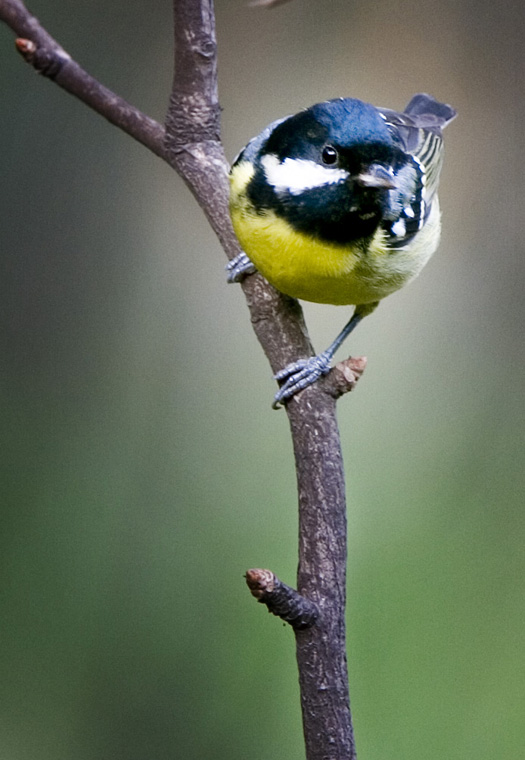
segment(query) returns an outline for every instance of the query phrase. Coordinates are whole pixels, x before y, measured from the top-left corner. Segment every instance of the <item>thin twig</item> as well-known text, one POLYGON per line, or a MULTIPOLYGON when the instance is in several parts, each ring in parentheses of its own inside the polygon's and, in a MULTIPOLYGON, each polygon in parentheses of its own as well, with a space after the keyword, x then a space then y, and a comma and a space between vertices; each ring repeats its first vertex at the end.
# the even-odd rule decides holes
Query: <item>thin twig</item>
POLYGON ((351 357, 336 364, 332 371, 323 379, 323 390, 332 396, 336 399, 345 394, 354 390, 367 365, 367 361, 366 357, 351 357))
POLYGON ((265 569, 251 569, 246 572, 246 582, 252 594, 258 602, 267 605, 268 611, 291 625, 295 631, 304 630, 316 624, 321 614, 317 605, 300 594, 294 589, 283 583, 272 571, 265 569))
POLYGON ((42 26, 36 17, 31 14, 21 0, 0 0, 0 18, 18 35, 17 48, 26 61, 32 65, 36 70, 82 101, 113 124, 117 126, 147 147, 161 158, 166 158, 164 143, 164 128, 154 120, 147 116, 97 81, 80 66, 72 58, 42 26))

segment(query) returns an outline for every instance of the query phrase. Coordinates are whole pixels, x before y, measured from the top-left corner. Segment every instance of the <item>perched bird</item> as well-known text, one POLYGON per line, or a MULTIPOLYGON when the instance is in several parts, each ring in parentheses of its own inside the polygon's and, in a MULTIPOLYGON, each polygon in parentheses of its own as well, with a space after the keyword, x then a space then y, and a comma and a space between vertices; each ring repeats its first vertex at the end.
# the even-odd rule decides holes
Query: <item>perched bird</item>
POLYGON ((439 245, 440 217, 437 189, 442 160, 442 129, 457 115, 453 108, 426 94, 415 94, 403 113, 376 107, 356 99, 342 98, 320 103, 289 117, 274 122, 246 145, 234 162, 230 174, 230 211, 234 229, 244 251, 228 264, 228 280, 234 282, 257 269, 275 288, 289 296, 314 302, 355 306, 353 316, 328 349, 319 355, 292 363, 274 376, 282 384, 274 399, 275 408, 328 372, 335 351, 363 317, 371 313, 382 299, 415 278, 439 245))

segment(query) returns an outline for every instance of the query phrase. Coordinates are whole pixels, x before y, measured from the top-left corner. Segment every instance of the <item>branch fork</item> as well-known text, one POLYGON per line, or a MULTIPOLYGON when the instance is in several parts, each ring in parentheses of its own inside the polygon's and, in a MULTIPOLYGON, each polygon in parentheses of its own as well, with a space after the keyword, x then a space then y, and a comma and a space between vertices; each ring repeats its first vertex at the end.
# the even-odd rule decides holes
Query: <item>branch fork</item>
MULTIPOLYGON (((328 375, 293 398, 286 406, 292 434, 299 492, 299 561, 297 591, 285 585, 270 570, 252 569, 245 576, 253 596, 294 628, 307 760, 355 760, 356 756, 349 701, 345 640, 346 556, 346 509, 343 465, 335 412, 335 399, 354 388, 366 365, 365 358, 351 358, 336 365, 328 375)), ((216 51, 213 0, 174 0, 175 40, 175 76, 165 128, 98 82, 75 62, 28 11, 22 0, 0 0, 0 18, 17 34, 17 48, 29 64, 151 150, 174 168, 189 186, 230 259, 241 252, 228 215, 228 164, 220 141, 216 51)), ((299 303, 276 292, 261 276, 248 276, 241 286, 246 297, 253 327, 274 372, 302 357, 313 354, 299 303)), ((259 0, 260 4, 274 6, 286 0, 259 0)))

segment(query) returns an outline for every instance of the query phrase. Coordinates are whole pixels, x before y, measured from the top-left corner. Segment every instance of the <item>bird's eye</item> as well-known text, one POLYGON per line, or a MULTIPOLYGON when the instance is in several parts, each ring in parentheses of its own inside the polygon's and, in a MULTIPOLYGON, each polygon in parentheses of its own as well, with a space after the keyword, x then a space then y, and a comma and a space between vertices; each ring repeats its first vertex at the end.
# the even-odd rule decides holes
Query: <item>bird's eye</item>
POLYGON ((338 159, 338 155, 337 151, 334 147, 330 145, 326 145, 323 149, 322 154, 322 159, 324 163, 328 165, 332 165, 336 163, 338 159))

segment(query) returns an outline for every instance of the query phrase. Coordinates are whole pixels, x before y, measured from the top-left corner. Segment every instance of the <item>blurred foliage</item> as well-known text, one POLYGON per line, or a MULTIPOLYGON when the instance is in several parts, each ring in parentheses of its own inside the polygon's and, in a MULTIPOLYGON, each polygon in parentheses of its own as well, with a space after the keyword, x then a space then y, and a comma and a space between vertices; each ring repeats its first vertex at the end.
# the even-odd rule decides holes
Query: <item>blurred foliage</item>
MULTIPOLYGON (((295 478, 285 414, 270 411, 274 383, 248 322, 241 291, 225 285, 222 252, 181 182, 159 160, 27 67, 14 52, 10 30, 0 28, 0 121, 2 364, 1 391, 2 478, 1 757, 7 760, 301 759, 303 752, 292 633, 251 600, 241 576, 249 566, 267 566, 293 584, 296 562, 295 478)), ((448 130, 442 189, 444 243, 417 283, 388 300, 356 333, 350 350, 368 355, 370 364, 357 392, 339 402, 349 501, 349 665, 358 751, 365 760, 515 760, 523 753, 524 729, 524 401, 522 180, 521 3, 474 2, 299 0, 271 10, 250 9, 240 0, 217 0, 224 140, 230 157, 269 121, 330 96, 353 95, 388 107, 402 107, 414 92, 426 90, 457 107, 461 116, 448 130)), ((172 74, 170 2, 76 2, 73 7, 54 0, 36 0, 29 6, 71 54, 95 76, 159 120, 163 118, 172 74)), ((343 308, 305 307, 315 344, 322 347, 348 317, 343 308)))

